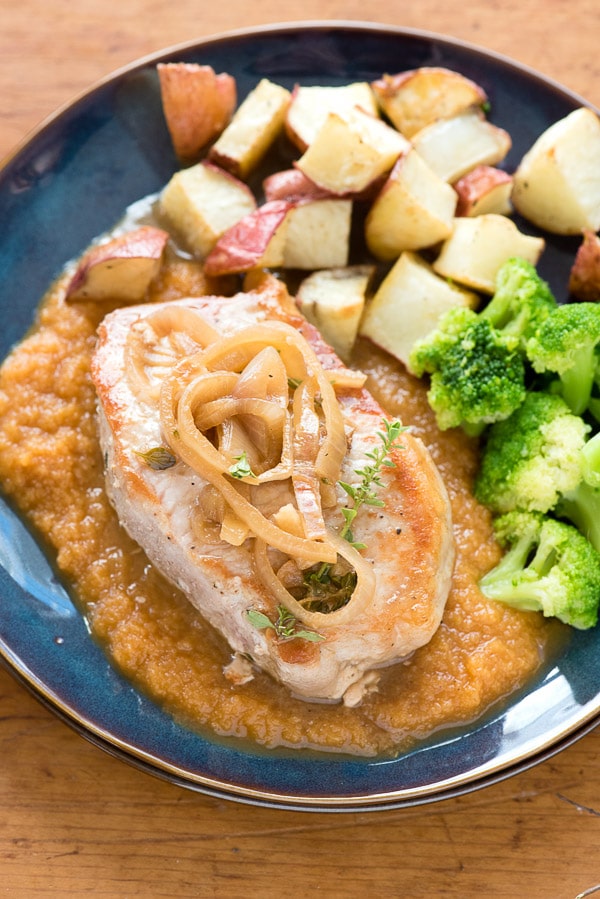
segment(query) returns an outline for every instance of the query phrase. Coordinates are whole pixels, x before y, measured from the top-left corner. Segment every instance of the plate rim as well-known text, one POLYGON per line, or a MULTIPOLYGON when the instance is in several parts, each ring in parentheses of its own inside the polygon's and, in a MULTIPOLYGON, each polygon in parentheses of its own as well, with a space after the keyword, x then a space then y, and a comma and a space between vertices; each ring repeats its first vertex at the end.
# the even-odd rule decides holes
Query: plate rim
MULTIPOLYGON (((208 795, 259 806, 300 811, 339 812, 392 810, 435 802, 461 795, 501 781, 548 759, 592 730, 600 720, 600 707, 580 717, 569 729, 561 729, 561 737, 551 736, 539 743, 536 750, 509 763, 486 764, 479 775, 476 769, 436 783, 384 793, 320 796, 290 795, 229 783, 189 771, 128 743, 79 713, 38 678, 0 639, 0 661, 10 674, 50 711, 84 738, 113 756, 153 775, 185 788, 208 795)), ((503 54, 464 40, 424 29, 350 19, 328 19, 276 23, 228 30, 170 45, 142 56, 120 66, 73 95, 28 131, 0 161, 0 175, 4 176, 11 167, 47 130, 57 124, 63 116, 76 114, 78 108, 104 87, 118 82, 128 75, 180 54, 258 37, 329 31, 354 33, 367 31, 371 34, 432 43, 450 48, 464 50, 473 56, 498 63, 556 92, 571 103, 596 108, 576 92, 531 67, 503 54)))
POLYGON ((282 34, 288 31, 326 31, 334 29, 352 32, 365 31, 430 41, 450 47, 461 48, 475 55, 494 60, 544 83, 564 96, 598 111, 600 110, 578 93, 529 65, 521 62, 504 53, 486 48, 474 42, 430 30, 398 25, 351 19, 332 19, 318 20, 311 19, 289 22, 282 21, 271 24, 251 26, 217 32, 198 39, 191 39, 169 45, 156 51, 152 51, 118 67, 76 92, 43 117, 26 132, 21 139, 0 158, 0 173, 4 171, 40 134, 101 88, 147 66, 152 65, 177 53, 185 53, 197 48, 269 34, 282 34))
POLYGON ((359 794, 342 797, 301 796, 233 785, 204 775, 199 775, 168 763, 151 753, 138 749, 100 727, 91 720, 79 715, 25 667, 14 667, 0 640, 0 664, 13 679, 26 689, 34 699, 79 736, 114 758, 146 773, 190 791, 253 806, 292 811, 327 813, 340 813, 389 811, 432 804, 471 793, 504 781, 552 758, 592 731, 600 722, 600 710, 591 713, 568 732, 563 732, 560 738, 550 738, 534 752, 509 764, 499 765, 474 777, 472 772, 439 782, 439 789, 432 791, 429 785, 419 788, 382 793, 359 794))

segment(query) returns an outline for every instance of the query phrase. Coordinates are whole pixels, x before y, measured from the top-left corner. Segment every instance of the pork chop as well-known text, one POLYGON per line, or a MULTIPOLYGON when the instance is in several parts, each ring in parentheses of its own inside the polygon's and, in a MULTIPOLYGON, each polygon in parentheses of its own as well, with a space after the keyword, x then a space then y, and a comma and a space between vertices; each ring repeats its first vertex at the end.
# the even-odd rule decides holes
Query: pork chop
MULTIPOLYGON (((270 558, 276 576, 287 567, 285 553, 268 548, 268 539, 256 539, 244 521, 236 541, 239 515, 233 515, 233 533, 222 539, 198 520, 198 508, 206 510, 207 495, 223 506, 213 483, 178 454, 175 425, 166 435, 164 387, 176 364, 193 367, 203 344, 213 347, 258 325, 290 330, 305 339, 330 381, 341 378, 336 393, 345 433, 339 480, 354 485, 378 445, 385 414, 364 387, 344 386, 344 366, 314 328, 301 317, 283 285, 271 278, 255 289, 229 297, 208 296, 123 308, 110 313, 100 326, 92 373, 99 400, 99 432, 105 460, 106 489, 123 525, 153 563, 225 637, 245 673, 249 660, 305 700, 357 702, 377 685, 377 668, 405 659, 430 640, 439 625, 453 576, 454 546, 449 501, 441 478, 425 446, 407 430, 389 455, 394 467, 381 467, 380 505, 362 505, 352 523, 351 541, 364 547, 347 551, 359 555, 370 588, 360 601, 353 593, 340 609, 315 611, 303 600, 282 601, 258 573, 257 546, 270 558), (182 310, 179 332, 151 325, 162 317, 175 321, 182 310)), ((233 467, 218 478, 230 489, 240 489, 243 503, 259 496, 262 515, 269 527, 291 516, 290 539, 303 548, 307 534, 294 528, 298 491, 281 477, 259 487, 233 467)), ((322 512, 326 534, 339 534, 350 496, 338 483, 329 486, 330 497, 322 512)), ((319 563, 319 533, 312 557, 291 558, 296 575, 327 570, 332 560, 319 563)), ((199 403, 197 415, 208 415, 212 407, 199 403)), ((282 593, 294 592, 288 582, 282 593)), ((204 441, 212 434, 208 423, 204 441)))

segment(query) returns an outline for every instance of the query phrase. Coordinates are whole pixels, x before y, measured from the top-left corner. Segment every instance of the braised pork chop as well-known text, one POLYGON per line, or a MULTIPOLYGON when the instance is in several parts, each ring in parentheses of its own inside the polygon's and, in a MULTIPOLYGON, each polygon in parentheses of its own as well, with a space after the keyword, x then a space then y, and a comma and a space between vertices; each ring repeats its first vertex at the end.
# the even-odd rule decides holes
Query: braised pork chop
MULTIPOLYGON (((406 431, 390 455, 396 466, 382 468, 384 506, 362 506, 352 526, 352 539, 366 546, 359 552, 373 572, 375 586, 369 602, 354 610, 352 597, 343 610, 320 616, 313 640, 281 637, 274 628, 258 626, 249 611, 257 611, 275 621, 282 606, 257 575, 253 536, 249 535, 237 546, 223 540, 203 540, 192 520, 207 482, 185 462, 175 457, 164 465, 152 465, 152 452, 168 454, 157 390, 143 391, 132 374, 131 335, 164 308, 189 310, 206 323, 207 330, 227 338, 259 323, 282 322, 304 336, 327 372, 344 369, 334 353, 300 315, 284 288, 272 280, 259 288, 227 298, 211 296, 122 308, 108 315, 100 326, 92 372, 99 399, 100 438, 106 462, 106 489, 122 523, 157 568, 179 588, 210 623, 222 633, 231 647, 234 659, 247 658, 305 700, 358 702, 377 682, 377 668, 404 659, 431 639, 439 624, 452 580, 454 548, 449 502, 438 472, 422 442, 406 431)), ((347 435, 347 449, 339 479, 352 483, 377 444, 385 414, 365 388, 347 388, 336 391, 347 435)), ((146 361, 158 383, 175 363, 157 337, 157 344, 148 348, 146 361)), ((336 485, 336 505, 323 511, 327 527, 338 533, 343 522, 342 507, 348 504, 348 493, 336 485)), ((179 353, 194 354, 195 342, 180 334, 179 353)), ((311 633, 315 618, 308 618, 307 632, 311 633)), ((280 483, 270 489, 286 489, 280 483)))

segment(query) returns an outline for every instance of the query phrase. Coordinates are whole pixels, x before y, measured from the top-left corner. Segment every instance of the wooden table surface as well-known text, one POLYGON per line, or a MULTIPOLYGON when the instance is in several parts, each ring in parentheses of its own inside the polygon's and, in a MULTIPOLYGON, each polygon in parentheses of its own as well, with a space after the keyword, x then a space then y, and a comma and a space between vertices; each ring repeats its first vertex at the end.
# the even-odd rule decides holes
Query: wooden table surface
MULTIPOLYGON (((0 670, 0 895, 22 897, 69 896, 134 897, 314 897, 488 897, 568 899, 600 892, 600 732, 594 731, 554 758, 509 780, 467 796, 408 810, 335 815, 269 810, 208 798, 176 787, 133 769, 89 744, 45 709, 6 673, 0 670)), ((304 0, 294 15, 277 0, 230 0, 222 5, 181 0, 176 3, 147 0, 0 0, 0 157, 42 119, 81 90, 119 66, 165 46, 245 26, 305 19, 369 20, 445 33, 508 55, 563 83, 600 107, 600 4, 595 0, 464 0, 459 5, 432 0, 304 0)))

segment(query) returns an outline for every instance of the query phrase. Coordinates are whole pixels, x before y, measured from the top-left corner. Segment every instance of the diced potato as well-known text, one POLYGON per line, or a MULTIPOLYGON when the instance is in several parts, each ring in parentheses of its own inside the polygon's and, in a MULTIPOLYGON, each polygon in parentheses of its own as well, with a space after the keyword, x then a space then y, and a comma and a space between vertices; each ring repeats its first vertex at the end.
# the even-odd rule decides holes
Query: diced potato
POLYGON ((439 274, 472 289, 489 294, 494 294, 497 272, 504 262, 514 256, 521 256, 536 266, 545 245, 543 238, 530 236, 520 232, 512 220, 504 216, 491 214, 469 218, 455 218, 454 230, 450 238, 443 244, 439 255, 433 264, 434 270, 439 274))
POLYGON ((357 106, 374 116, 378 116, 378 106, 369 84, 365 82, 356 82, 340 86, 296 86, 293 91, 290 105, 287 112, 286 123, 286 131, 289 137, 303 153, 308 147, 325 121, 329 112, 334 112, 342 117, 357 106))
POLYGON ((297 301, 300 309, 307 319, 318 328, 326 342, 330 344, 343 361, 347 361, 349 357, 356 338, 365 303, 365 297, 375 270, 374 265, 344 267, 314 272, 302 281, 297 293, 297 301))
POLYGON ((458 197, 456 216, 473 216, 490 213, 504 215, 509 215, 512 211, 511 195, 513 180, 512 176, 503 170, 488 165, 480 165, 466 174, 453 185, 458 197))
POLYGON ((272 201, 259 207, 237 223, 223 234, 204 262, 205 273, 209 276, 246 272, 256 268, 269 267, 281 267, 283 264, 289 213, 293 206, 285 201, 272 201))
POLYGON ((223 131, 230 120, 237 102, 237 92, 235 79, 226 73, 216 74, 211 66, 188 63, 158 63, 157 67, 164 115, 176 154, 183 160, 194 160, 203 148, 223 131))
POLYGON ((593 231, 585 231, 581 245, 577 251, 570 273, 569 282, 569 292, 572 298, 587 302, 600 302, 600 238, 593 231))
POLYGON ((393 75, 385 75, 371 85, 382 109, 397 129, 410 138, 420 130, 433 122, 458 115, 473 107, 482 107, 487 101, 486 93, 481 87, 459 73, 440 67, 423 67, 393 75))
POLYGON ((290 268, 308 269, 331 268, 345 266, 348 262, 352 209, 352 200, 333 198, 303 201, 293 206, 289 214, 282 266, 290 268))
POLYGON ((209 158, 243 180, 259 162, 282 130, 291 96, 289 90, 264 78, 257 85, 244 100, 235 113, 231 121, 209 152, 209 158))
POLYGON ((600 120, 594 111, 581 107, 552 125, 541 135, 522 159, 515 173, 512 200, 517 211, 534 224, 550 232, 561 234, 577 234, 587 229, 597 232, 600 228, 600 120))
POLYGON ((339 195, 354 195, 367 189, 383 174, 390 171, 399 155, 409 149, 410 145, 404 137, 379 119, 355 108, 344 119, 336 113, 330 113, 311 144, 297 163, 298 168, 313 182, 339 195))
POLYGON ((159 274, 163 253, 169 237, 167 232, 151 226, 144 226, 92 247, 81 259, 66 291, 66 299, 73 301, 87 301, 118 300, 124 302, 143 302, 151 282, 159 274))
POLYGON ((412 139, 415 148, 429 165, 443 180, 453 183, 478 165, 486 165, 495 166, 504 159, 511 147, 511 136, 504 130, 494 125, 485 118, 480 111, 468 111, 452 118, 436 121, 417 132, 412 139))
POLYGON ((161 193, 159 204, 160 212, 179 234, 191 252, 202 258, 210 252, 220 237, 233 225, 256 208, 256 202, 250 189, 243 183, 218 167, 209 163, 203 162, 176 172, 161 193))
POLYGON ((436 274, 428 263, 415 253, 407 251, 402 253, 367 306, 359 330, 360 335, 366 337, 408 366, 409 355, 415 342, 424 337, 436 327, 441 316, 449 309, 460 305, 475 308, 479 297, 474 293, 451 284, 436 274))
POLYGON ((375 256, 382 260, 396 259, 403 250, 412 250, 431 246, 450 236, 457 199, 457 195, 453 188, 435 174, 414 149, 400 156, 391 173, 368 213, 365 225, 365 234, 368 247, 375 256))

